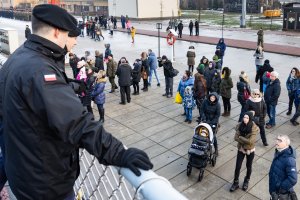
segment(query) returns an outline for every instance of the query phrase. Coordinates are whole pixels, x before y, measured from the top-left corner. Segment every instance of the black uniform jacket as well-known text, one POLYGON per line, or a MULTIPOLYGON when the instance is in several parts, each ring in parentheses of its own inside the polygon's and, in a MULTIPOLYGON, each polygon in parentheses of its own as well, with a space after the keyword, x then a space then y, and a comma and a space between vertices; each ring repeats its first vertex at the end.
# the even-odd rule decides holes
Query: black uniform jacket
POLYGON ((63 69, 64 50, 50 41, 36 35, 31 35, 27 41, 11 55, 0 71, 0 120, 3 120, 5 146, 6 150, 5 167, 10 186, 17 199, 52 199, 63 199, 73 190, 73 186, 79 172, 78 148, 82 147, 97 157, 100 163, 120 166, 119 156, 124 150, 122 143, 105 131, 100 123, 92 120, 92 115, 86 112, 78 98, 68 83, 63 69))

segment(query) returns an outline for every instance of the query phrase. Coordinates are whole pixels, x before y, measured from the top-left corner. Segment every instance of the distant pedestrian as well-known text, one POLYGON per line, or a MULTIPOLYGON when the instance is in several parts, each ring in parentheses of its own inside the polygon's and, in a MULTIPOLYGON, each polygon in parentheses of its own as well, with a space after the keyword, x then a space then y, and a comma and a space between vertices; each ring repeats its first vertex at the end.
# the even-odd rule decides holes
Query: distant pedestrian
POLYGON ((220 87, 220 94, 222 97, 224 109, 224 111, 222 114, 222 116, 227 117, 225 116, 230 116, 231 106, 230 100, 232 95, 232 91, 233 85, 232 78, 230 77, 231 73, 231 71, 228 67, 224 67, 222 71, 222 77, 220 87))
POLYGON ((270 81, 266 88, 265 94, 264 95, 264 99, 266 103, 267 107, 267 111, 269 119, 269 121, 266 125, 266 128, 269 129, 275 126, 276 124, 275 117, 276 119, 276 108, 281 91, 280 80, 279 82, 278 76, 279 76, 278 72, 274 71, 272 71, 270 77, 270 81))
POLYGON ((290 146, 290 138, 286 135, 279 135, 276 139, 276 146, 274 158, 271 165, 269 173, 269 192, 271 196, 271 200, 297 200, 297 195, 293 188, 297 183, 297 179, 296 156, 296 150, 290 146))
POLYGON ((220 60, 221 58, 221 66, 223 66, 223 59, 225 55, 226 48, 226 44, 225 43, 224 38, 220 38, 218 44, 216 46, 216 50, 220 50, 218 51, 220 52, 218 56, 219 58, 220 60))
POLYGON ((263 66, 259 69, 256 75, 255 81, 257 84, 259 79, 260 85, 260 90, 263 94, 264 92, 264 75, 266 75, 266 72, 271 72, 275 70, 271 67, 270 62, 267 58, 264 62, 263 66))
POLYGON ((106 70, 107 76, 109 79, 110 84, 111 82, 111 91, 108 93, 113 93, 115 90, 116 89, 118 88, 115 83, 115 77, 117 69, 117 64, 115 60, 114 61, 113 56, 111 53, 108 57, 107 68, 107 72, 106 70))
POLYGON ((300 115, 300 90, 299 88, 296 92, 295 90, 295 100, 294 98, 295 103, 296 111, 294 115, 290 121, 294 126, 298 126, 300 124, 297 121, 297 120, 300 115))
POLYGON ((238 122, 241 122, 243 118, 245 111, 246 113, 245 109, 246 101, 250 98, 251 92, 250 86, 249 83, 249 79, 247 75, 244 71, 241 71, 241 74, 239 76, 239 81, 237 83, 237 91, 238 89, 237 97, 238 101, 241 105, 241 110, 238 122))
POLYGON ((121 63, 117 70, 116 75, 118 76, 119 80, 118 80, 120 88, 121 101, 120 104, 125 105, 126 103, 125 99, 127 100, 127 104, 131 102, 130 91, 131 79, 132 69, 128 63, 126 62, 126 58, 121 58, 121 63))
POLYGON ((75 79, 79 71, 77 67, 77 65, 79 61, 79 58, 75 55, 77 54, 69 53, 69 62, 70 66, 72 69, 73 74, 73 78, 75 79))
POLYGON ((164 71, 165 81, 165 93, 162 95, 165 96, 168 98, 174 97, 173 96, 173 76, 172 72, 174 69, 171 61, 164 55, 159 60, 159 67, 163 67, 164 71))
MULTIPOLYGON (((292 69, 287 79, 286 83, 286 87, 288 91, 289 101, 289 103, 288 112, 285 114, 289 115, 291 114, 293 105, 295 98, 296 93, 299 88, 300 90, 300 73, 298 69, 299 68, 292 68, 292 69)), ((297 110, 297 107, 296 108, 297 110)))
POLYGON ((187 63, 189 68, 188 70, 193 74, 194 67, 195 63, 195 56, 196 58, 195 48, 194 46, 190 46, 187 52, 187 63))
POLYGON ((176 19, 175 18, 174 23, 175 32, 177 32, 178 26, 178 20, 176 19))
POLYGON ((135 35, 136 33, 136 29, 132 26, 130 30, 132 41, 133 44, 134 42, 135 35))
POLYGON ((260 71, 259 70, 263 65, 264 56, 262 47, 260 46, 259 45, 255 51, 254 55, 253 55, 255 58, 256 72, 260 71))
POLYGON ((142 65, 141 70, 141 74, 143 81, 144 84, 142 89, 140 90, 144 90, 142 91, 146 92, 148 91, 148 78, 150 71, 149 61, 147 57, 147 53, 146 52, 142 52, 141 57, 142 65))
POLYGON ((112 36, 113 36, 113 32, 114 26, 113 28, 113 23, 110 19, 108 26, 109 26, 110 34, 112 36))
POLYGON ((194 25, 192 20, 190 20, 189 27, 190 32, 190 36, 194 35, 193 34, 193 29, 194 25))
POLYGON ((100 119, 98 120, 102 123, 104 123, 104 117, 105 111, 104 107, 105 99, 105 90, 104 92, 106 81, 106 72, 102 70, 100 70, 97 75, 96 81, 93 92, 91 93, 92 97, 98 108, 100 119))
POLYGON ((141 71, 142 61, 140 59, 136 59, 133 65, 134 67, 132 71, 132 83, 134 90, 133 95, 139 95, 139 84, 141 77, 141 71))
POLYGON ((178 33, 178 38, 182 38, 183 24, 181 20, 178 25, 178 29, 179 35, 178 33))
POLYGON ((114 29, 117 29, 117 18, 115 16, 113 19, 114 29))
POLYGON ((28 25, 26 25, 25 34, 25 36, 26 40, 29 36, 30 34, 31 36, 31 30, 28 25))
POLYGON ((103 45, 105 46, 105 52, 104 61, 107 62, 108 58, 108 56, 112 54, 110 47, 110 46, 109 42, 108 44, 103 45))
POLYGON ((97 71, 104 70, 103 58, 103 54, 101 53, 97 50, 95 52, 95 67, 99 70, 97 71))
MULTIPOLYGON (((180 95, 183 100, 184 98, 185 92, 185 88, 189 86, 191 86, 191 88, 193 88, 194 82, 194 78, 191 73, 190 71, 186 70, 181 79, 178 85, 177 92, 179 92, 180 95)), ((184 113, 183 115, 187 114, 186 113, 185 107, 184 109, 184 113)))
POLYGON ((204 76, 206 80, 207 86, 207 92, 210 93, 212 92, 212 81, 214 77, 216 71, 215 68, 215 63, 211 61, 210 60, 208 67, 209 68, 204 69, 204 76))
POLYGON ((157 81, 157 86, 160 86, 160 82, 159 77, 157 71, 157 59, 155 54, 150 48, 148 51, 148 58, 150 69, 149 79, 148 83, 149 81, 149 86, 151 86, 152 82, 152 78, 153 74, 153 72, 155 76, 157 81))
POLYGON ((121 16, 121 21, 122 29, 125 29, 126 19, 122 14, 121 16))
POLYGON ((246 112, 243 116, 243 120, 237 125, 234 139, 238 142, 237 147, 238 151, 237 152, 236 162, 234 176, 234 181, 230 189, 230 192, 233 192, 239 188, 239 183, 240 169, 241 169, 244 158, 246 157, 246 175, 243 183, 242 190, 247 191, 249 184, 250 179, 252 172, 252 165, 255 155, 255 146, 256 136, 258 132, 258 127, 253 121, 253 116, 252 112, 246 112))
POLYGON ((199 24, 198 20, 195 20, 195 35, 198 36, 199 36, 199 24))
POLYGON ((264 48, 264 32, 262 28, 262 26, 257 33, 258 36, 257 41, 257 46, 262 46, 260 47, 264 48))

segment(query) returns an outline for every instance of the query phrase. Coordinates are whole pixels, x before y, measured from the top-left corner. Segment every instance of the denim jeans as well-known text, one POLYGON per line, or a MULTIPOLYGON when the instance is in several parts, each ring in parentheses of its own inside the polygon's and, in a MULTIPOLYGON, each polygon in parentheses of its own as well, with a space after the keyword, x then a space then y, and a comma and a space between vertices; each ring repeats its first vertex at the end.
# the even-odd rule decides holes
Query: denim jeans
POLYGON ((276 105, 267 104, 267 113, 269 118, 269 122, 267 124, 274 126, 276 125, 275 119, 276 115, 276 105))
POLYGON ((150 85, 152 81, 152 77, 153 73, 154 73, 158 84, 159 83, 160 83, 158 75, 156 69, 150 69, 149 82, 150 85))
POLYGON ((185 106, 186 119, 190 121, 192 121, 192 108, 186 108, 185 106))

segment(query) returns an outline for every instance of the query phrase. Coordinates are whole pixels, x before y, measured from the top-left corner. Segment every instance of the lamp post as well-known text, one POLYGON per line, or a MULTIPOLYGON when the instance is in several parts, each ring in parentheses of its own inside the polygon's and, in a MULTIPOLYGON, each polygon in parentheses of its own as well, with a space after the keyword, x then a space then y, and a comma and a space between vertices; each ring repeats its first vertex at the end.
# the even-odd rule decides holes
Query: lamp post
POLYGON ((160 57, 160 31, 162 28, 162 23, 156 23, 156 29, 158 29, 158 57, 160 57))
POLYGON ((224 15, 224 11, 223 9, 222 22, 222 37, 223 39, 223 34, 224 20, 225 16, 224 15))

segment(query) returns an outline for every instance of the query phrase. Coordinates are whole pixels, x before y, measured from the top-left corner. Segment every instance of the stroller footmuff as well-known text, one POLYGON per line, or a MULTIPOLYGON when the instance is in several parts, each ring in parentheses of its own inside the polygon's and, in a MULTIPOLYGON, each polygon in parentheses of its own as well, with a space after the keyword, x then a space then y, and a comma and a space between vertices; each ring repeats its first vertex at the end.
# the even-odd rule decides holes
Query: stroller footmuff
POLYGON ((212 166, 215 166, 216 162, 216 155, 212 153, 213 137, 213 131, 210 125, 206 123, 200 123, 195 129, 192 143, 188 151, 189 159, 189 161, 187 167, 187 177, 191 174, 193 166, 194 167, 200 170, 198 178, 198 182, 202 180, 204 175, 204 170, 208 163, 212 164, 212 166))

